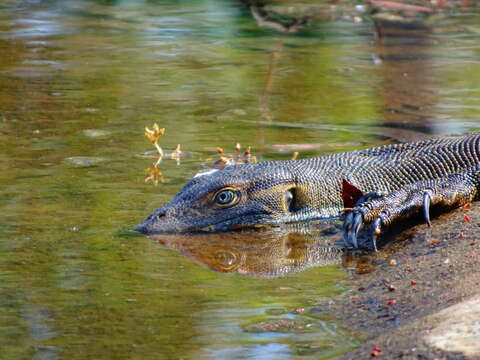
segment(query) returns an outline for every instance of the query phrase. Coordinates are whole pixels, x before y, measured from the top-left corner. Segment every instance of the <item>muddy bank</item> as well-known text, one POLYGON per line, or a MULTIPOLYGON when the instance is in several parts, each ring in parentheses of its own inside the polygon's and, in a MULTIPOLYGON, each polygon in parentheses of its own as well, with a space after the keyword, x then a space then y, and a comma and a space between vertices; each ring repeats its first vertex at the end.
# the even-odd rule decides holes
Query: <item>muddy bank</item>
POLYGON ((343 359, 358 359, 371 357, 413 359, 473 359, 480 358, 479 338, 480 334, 480 223, 480 206, 476 202, 470 210, 460 209, 435 219, 431 228, 424 225, 418 225, 404 232, 405 239, 385 247, 377 255, 367 258, 366 265, 352 269, 352 277, 346 285, 352 289, 339 298, 320 304, 317 310, 328 311, 334 314, 353 330, 364 335, 365 345, 346 355, 343 359), (370 269, 369 261, 374 264, 374 271, 364 273, 363 269, 370 269), (441 311, 454 305, 451 309, 441 311))

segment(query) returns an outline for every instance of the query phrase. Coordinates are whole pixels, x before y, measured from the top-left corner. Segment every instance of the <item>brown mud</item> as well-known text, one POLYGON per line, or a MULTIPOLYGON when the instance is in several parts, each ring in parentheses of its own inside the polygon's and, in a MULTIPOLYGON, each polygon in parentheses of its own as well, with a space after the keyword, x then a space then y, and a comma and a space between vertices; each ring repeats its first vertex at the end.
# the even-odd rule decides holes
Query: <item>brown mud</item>
POLYGON ((470 209, 459 209, 435 218, 430 228, 426 225, 418 225, 402 233, 403 241, 394 242, 370 257, 374 270, 369 272, 368 260, 365 267, 356 265, 346 285, 351 289, 338 298, 319 304, 317 310, 326 311, 336 315, 344 324, 363 336, 365 344, 342 358, 347 359, 365 359, 375 357, 386 359, 480 359, 480 241, 480 204, 474 203, 470 209))

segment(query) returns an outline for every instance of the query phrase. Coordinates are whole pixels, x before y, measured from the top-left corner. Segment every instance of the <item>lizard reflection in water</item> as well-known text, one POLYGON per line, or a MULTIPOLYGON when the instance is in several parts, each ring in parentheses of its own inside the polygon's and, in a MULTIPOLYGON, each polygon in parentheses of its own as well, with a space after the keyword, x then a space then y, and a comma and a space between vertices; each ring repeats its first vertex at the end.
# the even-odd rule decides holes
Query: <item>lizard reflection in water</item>
POLYGON ((312 267, 341 264, 347 267, 362 267, 361 271, 374 266, 372 257, 353 258, 350 254, 346 254, 337 244, 341 241, 341 234, 340 229, 327 223, 323 222, 314 226, 303 224, 290 224, 277 228, 265 229, 258 231, 249 231, 207 234, 159 234, 148 236, 153 240, 165 247, 185 255, 194 262, 217 272, 242 274, 250 277, 263 278, 275 278, 299 272, 312 267))

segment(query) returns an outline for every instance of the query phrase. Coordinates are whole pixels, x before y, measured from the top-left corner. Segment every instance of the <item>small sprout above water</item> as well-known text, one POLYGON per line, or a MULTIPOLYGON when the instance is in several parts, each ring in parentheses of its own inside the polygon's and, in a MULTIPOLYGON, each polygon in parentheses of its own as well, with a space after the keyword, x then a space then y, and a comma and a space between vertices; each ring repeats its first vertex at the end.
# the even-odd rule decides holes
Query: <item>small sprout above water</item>
MULTIPOLYGON (((151 182, 155 184, 153 185, 158 185, 159 182, 163 182, 164 178, 162 172, 158 168, 158 167, 165 155, 163 149, 159 146, 158 142, 161 137, 165 134, 165 128, 160 128, 156 122, 151 129, 145 126, 145 135, 152 143, 155 147, 158 153, 158 157, 156 161, 149 167, 145 169, 147 173, 145 180, 145 182, 151 182)), ((176 161, 177 165, 180 165, 180 160, 183 155, 181 148, 179 143, 175 150, 168 155, 168 157, 176 161)))
POLYGON ((218 147, 217 146, 216 151, 220 156, 226 156, 225 152, 224 152, 223 148, 218 147))
POLYGON ((220 159, 216 161, 213 165, 214 168, 220 169, 224 168, 228 166, 233 166, 243 164, 252 163, 256 163, 257 161, 256 157, 251 155, 251 149, 249 146, 242 154, 241 150, 241 146, 238 142, 234 149, 235 154, 233 155, 226 154, 223 148, 217 147, 216 152, 220 155, 220 159))
POLYGON ((157 123, 156 122, 153 126, 152 130, 151 130, 147 127, 145 127, 145 136, 150 140, 157 150, 161 158, 165 155, 162 149, 158 144, 158 140, 165 134, 165 128, 160 129, 157 123))
POLYGON ((170 154, 171 159, 176 160, 177 165, 180 165, 180 161, 182 154, 181 148, 180 144, 177 144, 177 146, 175 150, 170 154))

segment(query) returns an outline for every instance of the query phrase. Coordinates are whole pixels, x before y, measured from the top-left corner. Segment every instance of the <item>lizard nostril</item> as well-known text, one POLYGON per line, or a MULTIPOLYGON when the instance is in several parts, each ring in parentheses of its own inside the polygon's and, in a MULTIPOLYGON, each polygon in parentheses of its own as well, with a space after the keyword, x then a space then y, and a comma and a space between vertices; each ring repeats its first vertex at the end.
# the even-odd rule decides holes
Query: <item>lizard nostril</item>
POLYGON ((166 216, 166 211, 162 209, 161 210, 159 209, 154 213, 149 216, 146 220, 147 221, 153 222, 161 219, 166 216))

